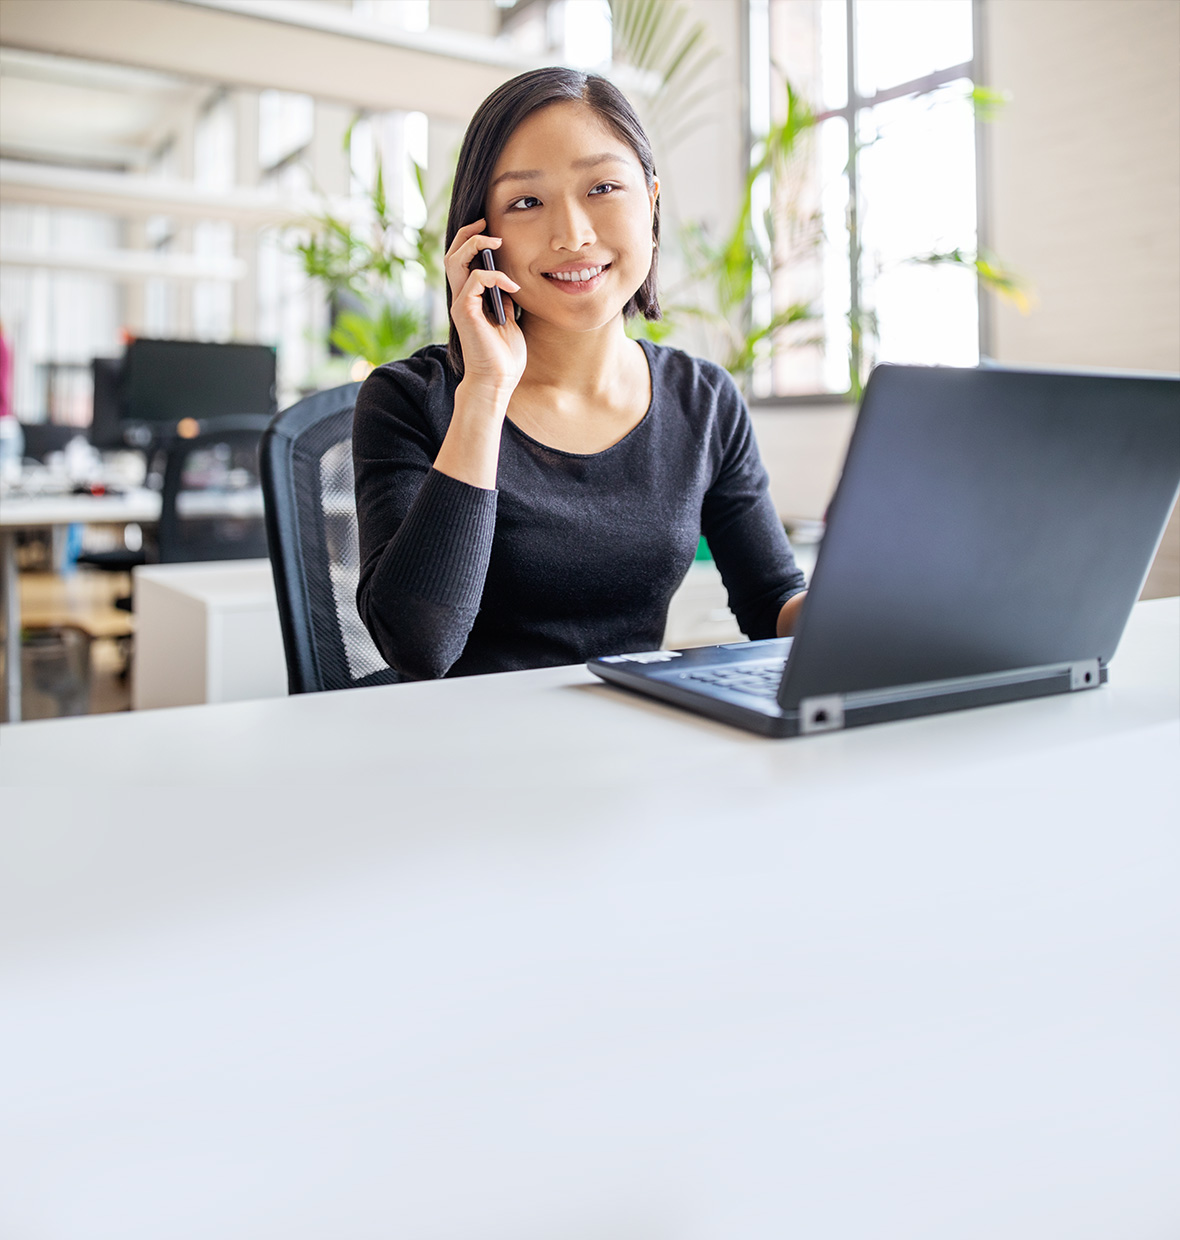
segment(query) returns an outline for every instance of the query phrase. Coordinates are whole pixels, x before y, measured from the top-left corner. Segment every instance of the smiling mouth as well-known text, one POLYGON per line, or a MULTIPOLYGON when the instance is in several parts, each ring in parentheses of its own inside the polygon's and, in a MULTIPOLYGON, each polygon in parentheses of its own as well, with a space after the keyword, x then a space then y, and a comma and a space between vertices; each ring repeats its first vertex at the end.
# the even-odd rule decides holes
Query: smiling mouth
POLYGON ((546 279, 565 284, 587 284, 595 279, 610 267, 610 263, 601 265, 566 271, 543 273, 546 279))

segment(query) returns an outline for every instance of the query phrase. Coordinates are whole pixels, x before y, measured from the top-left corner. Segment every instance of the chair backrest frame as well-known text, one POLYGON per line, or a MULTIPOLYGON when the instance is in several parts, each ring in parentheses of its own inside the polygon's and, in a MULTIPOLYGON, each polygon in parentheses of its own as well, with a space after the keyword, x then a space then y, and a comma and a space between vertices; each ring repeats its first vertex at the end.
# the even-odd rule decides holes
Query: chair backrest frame
MULTIPOLYGON (((351 657, 343 632, 328 633, 325 597, 332 596, 332 545, 328 537, 321 478, 316 478, 314 506, 308 502, 313 480, 303 476, 313 460, 320 469, 329 448, 350 443, 353 411, 360 383, 352 383, 311 395, 275 416, 263 436, 260 459, 269 546, 288 672, 289 691, 293 694, 373 684, 397 683, 399 677, 389 668, 358 675, 347 664, 351 657), (327 434, 333 420, 340 422, 335 434, 327 434), (320 623, 317 630, 317 604, 320 623)), ((355 512, 350 516, 355 530, 355 512)), ((338 607, 334 614, 342 621, 338 607)))

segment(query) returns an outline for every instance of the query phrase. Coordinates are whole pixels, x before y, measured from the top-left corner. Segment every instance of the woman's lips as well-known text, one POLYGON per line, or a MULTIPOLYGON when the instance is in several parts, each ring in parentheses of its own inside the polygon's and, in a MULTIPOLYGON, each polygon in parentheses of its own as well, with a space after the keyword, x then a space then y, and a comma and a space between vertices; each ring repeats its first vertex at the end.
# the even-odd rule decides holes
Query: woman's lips
POLYGON ((610 263, 582 268, 543 273, 547 281, 564 292, 571 294, 578 294, 590 291, 599 286, 610 267, 610 263))

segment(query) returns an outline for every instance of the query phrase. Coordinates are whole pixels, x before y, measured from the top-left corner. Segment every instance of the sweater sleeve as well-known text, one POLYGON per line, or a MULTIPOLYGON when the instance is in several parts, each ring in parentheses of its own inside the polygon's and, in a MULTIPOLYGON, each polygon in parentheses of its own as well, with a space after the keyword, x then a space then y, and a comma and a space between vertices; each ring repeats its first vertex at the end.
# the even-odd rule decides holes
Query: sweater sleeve
POLYGON ((383 656, 396 671, 413 680, 443 677, 462 652, 479 608, 494 533, 497 492, 470 486, 432 468, 449 420, 450 395, 437 363, 420 356, 375 370, 359 393, 354 421, 353 450, 360 549, 358 612, 383 656))
POLYGON ((702 504, 702 529, 726 587, 731 608, 743 632, 754 640, 774 637, 780 608, 788 599, 807 588, 805 575, 797 565, 782 523, 769 493, 769 479, 761 459, 748 409, 728 374, 718 376, 718 412, 716 428, 719 437, 720 465, 702 504))

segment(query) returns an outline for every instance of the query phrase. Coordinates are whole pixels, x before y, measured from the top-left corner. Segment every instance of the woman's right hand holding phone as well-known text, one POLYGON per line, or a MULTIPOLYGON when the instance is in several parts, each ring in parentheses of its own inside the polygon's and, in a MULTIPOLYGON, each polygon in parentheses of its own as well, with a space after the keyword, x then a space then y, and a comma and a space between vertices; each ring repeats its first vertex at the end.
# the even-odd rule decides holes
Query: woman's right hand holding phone
POLYGON ((502 239, 482 234, 486 220, 480 219, 459 230, 444 260, 452 298, 451 315, 462 345, 465 379, 494 390, 514 389, 523 373, 526 354, 524 337, 516 323, 510 296, 520 287, 504 272, 485 269, 480 260, 482 249, 497 250, 502 239), (490 320, 485 310, 484 292, 494 287, 500 289, 505 303, 505 324, 501 326, 490 320))
POLYGON ((481 218, 459 230, 443 261, 452 296, 451 315, 462 346, 464 374, 456 390, 453 418, 434 464, 437 470, 472 486, 495 489, 502 425, 512 395, 524 371, 526 358, 525 339, 515 320, 515 306, 510 297, 520 287, 504 272, 486 269, 480 260, 480 250, 499 248, 500 239, 481 234, 486 221, 481 218), (505 325, 499 325, 489 319, 484 307, 484 291, 494 287, 500 289, 505 309, 505 325))

